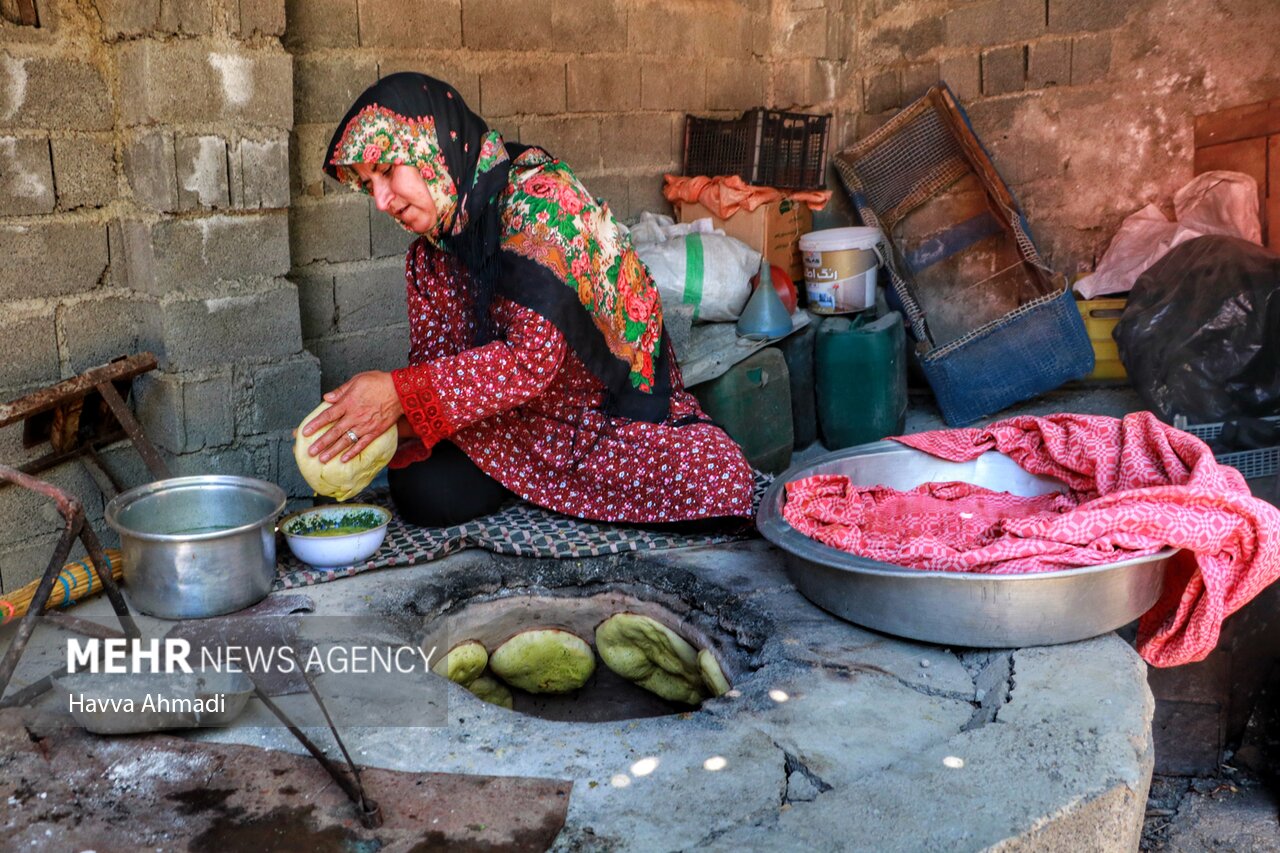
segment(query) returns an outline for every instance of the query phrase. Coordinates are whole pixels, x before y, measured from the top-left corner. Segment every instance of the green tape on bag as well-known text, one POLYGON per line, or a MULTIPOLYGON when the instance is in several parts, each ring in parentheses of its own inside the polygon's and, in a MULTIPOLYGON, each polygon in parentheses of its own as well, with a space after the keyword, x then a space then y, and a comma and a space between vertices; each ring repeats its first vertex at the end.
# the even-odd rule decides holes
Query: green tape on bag
POLYGON ((704 260, 703 243, 699 234, 689 234, 685 236, 686 256, 685 286, 683 296, 683 303, 694 305, 694 319, 698 318, 703 291, 704 267, 704 260))

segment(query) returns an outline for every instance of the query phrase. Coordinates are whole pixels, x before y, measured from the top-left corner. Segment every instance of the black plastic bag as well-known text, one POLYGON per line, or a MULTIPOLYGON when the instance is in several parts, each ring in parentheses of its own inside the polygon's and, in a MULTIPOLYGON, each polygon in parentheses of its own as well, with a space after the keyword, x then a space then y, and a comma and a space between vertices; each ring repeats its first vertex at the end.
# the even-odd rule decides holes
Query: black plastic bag
POLYGON ((1280 255, 1247 241, 1223 236, 1203 236, 1174 247, 1137 280, 1113 334, 1129 379, 1148 407, 1167 422, 1182 414, 1192 423, 1216 422, 1239 416, 1264 416, 1280 413, 1280 255))

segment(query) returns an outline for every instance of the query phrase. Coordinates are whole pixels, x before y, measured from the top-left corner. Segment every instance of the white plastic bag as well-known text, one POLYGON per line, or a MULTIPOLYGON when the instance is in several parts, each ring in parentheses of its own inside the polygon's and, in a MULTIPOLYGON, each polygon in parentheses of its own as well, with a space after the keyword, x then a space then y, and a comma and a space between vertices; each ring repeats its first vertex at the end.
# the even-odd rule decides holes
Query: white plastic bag
POLYGON ((701 321, 732 321, 738 318, 750 295, 750 278, 759 271, 761 255, 739 240, 718 233, 689 233, 659 242, 634 241, 638 230, 644 235, 646 225, 643 221, 631 230, 636 250, 652 276, 665 304, 690 304, 694 306, 694 319, 701 321))
POLYGON ((1080 279, 1074 289, 1086 299, 1099 295, 1128 292, 1141 274, 1175 246, 1199 236, 1214 234, 1238 237, 1257 244, 1262 243, 1256 180, 1246 174, 1228 171, 1210 171, 1197 176, 1174 195, 1176 221, 1170 222, 1156 205, 1150 204, 1124 220, 1093 274, 1080 279))

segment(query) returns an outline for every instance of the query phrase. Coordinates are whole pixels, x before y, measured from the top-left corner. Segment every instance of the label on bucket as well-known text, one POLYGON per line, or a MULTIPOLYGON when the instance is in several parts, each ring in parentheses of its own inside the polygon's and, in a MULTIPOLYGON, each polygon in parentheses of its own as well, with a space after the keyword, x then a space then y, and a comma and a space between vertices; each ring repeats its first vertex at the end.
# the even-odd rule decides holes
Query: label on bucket
POLYGON ((803 256, 808 307, 816 313, 832 314, 862 311, 875 303, 875 293, 877 256, 873 250, 851 249, 838 251, 804 251, 803 256))

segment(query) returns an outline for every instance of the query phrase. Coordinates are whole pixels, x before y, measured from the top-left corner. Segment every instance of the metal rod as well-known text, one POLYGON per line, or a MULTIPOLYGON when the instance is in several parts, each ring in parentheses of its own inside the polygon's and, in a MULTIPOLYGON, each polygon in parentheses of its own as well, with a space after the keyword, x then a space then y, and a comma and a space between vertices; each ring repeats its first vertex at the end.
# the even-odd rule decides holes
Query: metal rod
POLYGON ((381 810, 377 803, 367 798, 357 766, 351 757, 319 693, 309 672, 303 667, 301 675, 317 704, 320 708, 334 738, 347 763, 359 793, 359 803, 362 813, 360 818, 367 828, 375 828, 384 822, 381 810))
POLYGON ((294 737, 308 750, 355 804, 360 805, 362 800, 360 793, 352 782, 337 765, 333 763, 323 751, 311 741, 291 719, 271 700, 263 689, 254 680, 255 695, 281 722, 294 737))
POLYGON ((122 429, 112 430, 109 434, 97 438, 90 444, 63 451, 56 451, 37 458, 18 467, 21 472, 33 475, 75 458, 83 452, 87 452, 96 457, 96 447, 104 446, 129 437, 122 429))
POLYGON ((53 609, 45 612, 44 621, 59 627, 88 637, 100 639, 119 639, 127 637, 126 633, 121 630, 77 617, 58 609, 53 609))
POLYGON ((91 564, 114 611, 126 636, 133 639, 140 639, 142 635, 133 618, 126 602, 113 576, 109 562, 91 525, 83 524, 79 536, 86 548, 91 564))
POLYGON ((77 396, 83 396, 103 382, 121 381, 128 380, 158 367, 154 354, 145 352, 92 369, 75 377, 36 391, 19 399, 0 405, 0 428, 48 410, 77 396))
POLYGON ((20 621, 13 639, 4 657, 0 662, 0 698, 4 694, 37 623, 42 616, 54 584, 66 561, 76 535, 84 521, 77 503, 74 513, 66 517, 66 523, 52 557, 30 603, 30 608, 20 621))
POLYGON ((52 678, 56 675, 62 674, 62 670, 55 670, 54 672, 11 694, 0 700, 0 709, 12 707, 19 707, 27 704, 52 688, 52 678))
POLYGON ((149 470, 156 479, 166 479, 170 477, 169 470, 124 401, 116 390, 111 381, 103 380, 96 385, 97 389, 116 417, 119 423, 129 436, 149 470))

